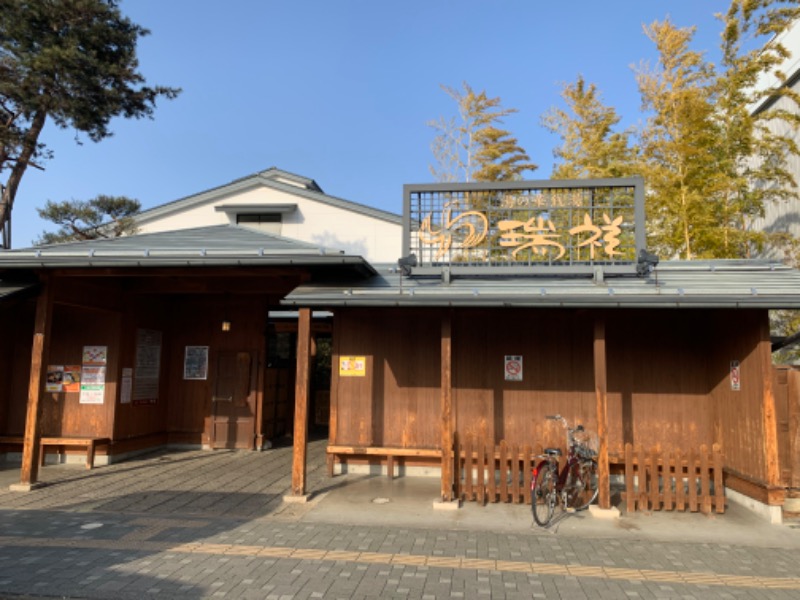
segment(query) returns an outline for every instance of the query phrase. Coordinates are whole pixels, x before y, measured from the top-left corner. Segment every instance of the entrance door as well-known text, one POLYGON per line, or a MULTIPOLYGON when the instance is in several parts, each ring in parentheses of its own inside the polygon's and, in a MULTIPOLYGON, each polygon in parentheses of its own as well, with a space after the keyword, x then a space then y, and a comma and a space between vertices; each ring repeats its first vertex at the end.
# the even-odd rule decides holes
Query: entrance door
POLYGON ((254 448, 255 432, 255 407, 256 385, 255 353, 243 351, 223 351, 218 354, 214 392, 212 399, 212 448, 233 448, 250 449, 254 448))

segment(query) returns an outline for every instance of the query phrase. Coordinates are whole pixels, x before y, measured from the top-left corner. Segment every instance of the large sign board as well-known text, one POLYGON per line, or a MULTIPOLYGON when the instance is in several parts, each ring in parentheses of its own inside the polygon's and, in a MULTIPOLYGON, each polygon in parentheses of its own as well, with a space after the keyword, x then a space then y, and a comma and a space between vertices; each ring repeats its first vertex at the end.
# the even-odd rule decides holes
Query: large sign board
POLYGON ((608 273, 635 273, 638 251, 644 248, 644 202, 643 179, 637 177, 620 179, 522 181, 489 183, 453 183, 404 185, 404 255, 415 254, 418 261, 413 273, 425 274, 447 270, 488 274, 486 270, 519 273, 543 272, 552 273, 592 273, 598 266, 608 273))

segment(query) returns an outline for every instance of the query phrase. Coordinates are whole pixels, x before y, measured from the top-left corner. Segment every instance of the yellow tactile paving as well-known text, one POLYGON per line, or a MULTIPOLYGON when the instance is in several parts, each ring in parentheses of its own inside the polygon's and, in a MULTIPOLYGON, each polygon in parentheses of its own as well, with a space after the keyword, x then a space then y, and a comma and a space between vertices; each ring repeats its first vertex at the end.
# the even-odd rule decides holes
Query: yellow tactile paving
MULTIPOLYGON (((564 565, 552 563, 496 560, 458 557, 429 556, 417 554, 398 554, 281 547, 207 543, 197 542, 178 544, 155 542, 127 537, 117 540, 48 538, 0 537, 0 544, 5 546, 38 547, 44 546, 58 547, 95 548, 119 550, 145 549, 154 552, 167 552, 177 554, 216 554, 232 556, 291 558, 301 560, 344 561, 356 563, 417 566, 530 573, 541 575, 683 584, 693 585, 800 590, 800 577, 785 578, 720 574, 708 572, 681 572, 670 570, 636 569, 585 565, 564 565)), ((146 524, 145 531, 153 531, 155 524, 146 524)))

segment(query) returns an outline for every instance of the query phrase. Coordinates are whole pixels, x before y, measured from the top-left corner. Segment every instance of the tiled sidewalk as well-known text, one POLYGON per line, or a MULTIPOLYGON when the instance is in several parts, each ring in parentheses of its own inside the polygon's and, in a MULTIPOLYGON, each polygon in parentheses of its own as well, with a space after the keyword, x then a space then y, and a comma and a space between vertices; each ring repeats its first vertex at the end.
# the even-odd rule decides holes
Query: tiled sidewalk
POLYGON ((526 506, 467 506, 453 514, 433 511, 431 501, 439 481, 348 477, 326 478, 323 440, 309 445, 308 482, 316 497, 306 505, 284 504, 281 497, 290 489, 291 447, 260 452, 192 451, 155 455, 88 471, 79 466, 46 466, 41 472, 45 486, 27 493, 6 491, 19 472, 6 469, 0 475, 0 597, 138 600, 142 599, 421 598, 800 598, 800 530, 787 526, 762 526, 736 511, 713 519, 699 515, 631 515, 616 523, 598 523, 583 513, 571 516, 550 532, 533 526, 526 506), (740 533, 725 539, 729 530, 740 533))

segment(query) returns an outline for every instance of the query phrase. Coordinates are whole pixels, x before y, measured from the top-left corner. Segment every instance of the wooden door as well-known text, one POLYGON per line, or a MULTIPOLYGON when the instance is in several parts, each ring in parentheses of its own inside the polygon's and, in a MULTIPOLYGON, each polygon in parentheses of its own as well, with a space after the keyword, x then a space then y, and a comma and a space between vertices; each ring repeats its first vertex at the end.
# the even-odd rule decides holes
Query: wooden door
POLYGON ((255 433, 256 359, 255 353, 244 351, 221 351, 218 356, 212 401, 212 448, 233 448, 250 449, 254 448, 255 433))

